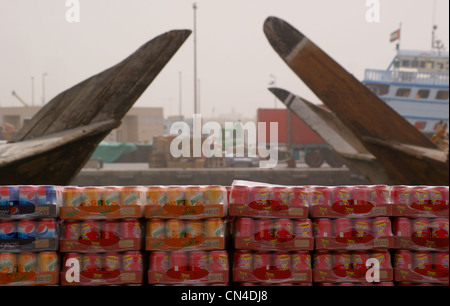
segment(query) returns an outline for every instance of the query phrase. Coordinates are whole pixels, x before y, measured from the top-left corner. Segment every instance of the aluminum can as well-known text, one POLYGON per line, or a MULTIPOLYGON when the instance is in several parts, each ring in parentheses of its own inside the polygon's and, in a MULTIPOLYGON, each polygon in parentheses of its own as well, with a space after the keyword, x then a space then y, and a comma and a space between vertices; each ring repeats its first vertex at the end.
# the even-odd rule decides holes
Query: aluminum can
POLYGON ((208 255, 209 267, 210 271, 228 271, 229 269, 228 257, 228 253, 225 251, 210 251, 208 255))
POLYGON ((326 218, 319 218, 314 220, 314 237, 332 237, 333 235, 333 225, 331 220, 326 218))
POLYGON ((424 251, 416 251, 413 256, 413 269, 432 269, 432 264, 433 264, 432 260, 432 256, 430 252, 424 251))
POLYGON ((418 219, 414 219, 412 225, 412 235, 415 237, 425 238, 429 238, 431 234, 430 228, 430 224, 427 218, 418 218, 418 219))
POLYGON ((206 219, 204 224, 205 228, 205 237, 224 237, 225 227, 224 221, 222 219, 218 218, 208 218, 210 219, 206 219))
POLYGON ((82 240, 99 240, 101 237, 101 224, 99 221, 93 220, 85 220, 87 221, 82 221, 80 225, 80 235, 82 240))
POLYGON ((37 205, 39 199, 38 188, 37 186, 29 185, 19 186, 19 204, 22 205, 37 205))
POLYGON ((391 203, 391 190, 389 186, 385 185, 376 185, 374 186, 370 186, 369 189, 369 202, 375 206, 382 204, 387 204, 391 203))
POLYGON ((142 236, 141 222, 137 219, 123 219, 120 223, 120 235, 121 239, 130 239, 141 238, 142 236))
MULTIPOLYGON (((272 188, 273 196, 273 203, 278 204, 276 205, 292 206, 294 198, 294 192, 293 188, 287 187, 278 187, 278 186, 272 188)), ((296 205, 299 206, 301 205, 296 205)))
POLYGON ((121 188, 121 205, 125 206, 134 205, 142 205, 144 204, 142 200, 143 196, 143 192, 141 187, 137 186, 125 186, 121 188))
POLYGON ((263 269, 270 270, 270 268, 272 261, 272 256, 270 252, 255 252, 253 256, 253 269, 263 269))
POLYGON ((166 189, 168 204, 174 206, 185 206, 185 188, 183 187, 173 186, 171 186, 166 189))
POLYGON ((352 268, 355 269, 366 269, 366 262, 370 257, 370 253, 367 251, 355 251, 351 253, 352 263, 352 268))
POLYGON ((0 206, 4 205, 8 206, 20 203, 19 202, 19 186, 0 186, 0 206))
POLYGON ((189 253, 189 257, 190 269, 192 271, 209 270, 208 264, 208 255, 206 252, 202 251, 194 251, 189 253))
POLYGON ((102 206, 103 199, 102 198, 102 188, 98 187, 84 187, 83 190, 85 197, 85 201, 83 202, 83 206, 102 206))
POLYGON ((58 204, 58 195, 60 195, 60 191, 54 186, 38 186, 38 200, 37 204, 39 205, 52 204, 58 204))
POLYGON ((448 206, 449 204, 449 187, 447 186, 440 186, 436 187, 433 187, 428 189, 429 196, 429 200, 430 204, 435 206, 439 205, 448 206))
POLYGON ((291 257, 290 253, 286 252, 277 252, 273 254, 272 259, 273 263, 272 265, 275 270, 284 271, 291 270, 291 257))
POLYGON ((189 267, 188 262, 188 257, 186 252, 171 252, 170 255, 170 268, 174 270, 175 271, 187 271, 189 267))
POLYGON ((164 239, 165 237, 166 239, 166 233, 165 222, 162 220, 155 219, 151 219, 147 221, 147 237, 164 239))
POLYGON ((63 238, 66 240, 76 240, 80 239, 81 235, 81 223, 78 221, 68 220, 64 220, 63 223, 63 238))
POLYGON ((253 203, 259 205, 265 205, 269 204, 272 199, 272 189, 271 187, 261 186, 255 186, 250 189, 250 203, 253 203))
POLYGON ((347 270, 352 268, 352 257, 350 252, 342 251, 336 251, 334 254, 334 266, 333 264, 334 269, 343 270, 347 270))
POLYGON ((380 264, 380 268, 383 269, 387 269, 392 268, 391 262, 391 258, 390 253, 388 250, 377 250, 371 252, 371 258, 374 258, 378 260, 380 264))
POLYGON ((59 270, 58 256, 56 252, 42 252, 38 254, 38 271, 41 272, 58 272, 59 270))
POLYGON ((342 186, 332 187, 332 189, 333 205, 346 206, 352 204, 352 196, 351 189, 350 187, 342 186))
POLYGON ((436 218, 438 219, 434 219, 431 223, 431 237, 434 238, 449 238, 449 219, 447 218, 436 218))
POLYGON ((82 188, 74 186, 66 186, 68 187, 64 187, 63 194, 63 202, 64 206, 76 207, 83 206, 84 206, 84 202, 86 201, 85 195, 82 189, 82 188))
POLYGON ((191 239, 202 237, 203 235, 203 225, 204 225, 202 220, 189 220, 185 222, 185 232, 186 238, 193 238, 191 239))
POLYGON ((240 204, 248 204, 249 202, 250 194, 249 187, 245 186, 233 186, 230 193, 231 203, 240 204))
POLYGON ((206 186, 204 189, 204 204, 206 205, 210 205, 225 204, 227 201, 227 191, 225 187, 221 186, 206 186))
POLYGON ((41 219, 37 221, 37 225, 38 237, 41 238, 55 238, 57 237, 56 228, 56 223, 55 219, 45 218, 47 219, 41 219))
POLYGON ((274 222, 274 237, 277 238, 292 238, 294 235, 294 229, 293 222, 289 219, 276 219, 274 222))
POLYGON ((18 256, 18 272, 37 272, 37 257, 35 253, 31 253, 28 252, 24 253, 20 253, 18 256))
POLYGON ((256 237, 263 239, 269 239, 274 237, 274 224, 272 220, 268 219, 257 219, 256 222, 256 237))
POLYGON ((185 236, 185 225, 184 221, 177 219, 171 219, 166 221, 166 237, 169 238, 184 238, 185 236))
POLYGON ((364 218, 360 218, 355 220, 353 225, 354 229, 354 235, 357 237, 366 237, 370 235, 371 231, 371 221, 368 219, 364 218))
POLYGON ((142 254, 138 251, 129 251, 122 254, 122 267, 124 271, 143 271, 143 265, 142 254))
POLYGON ((121 188, 119 187, 111 186, 107 186, 102 188, 102 205, 105 206, 120 206, 121 204, 121 188))
POLYGON ((370 204, 370 190, 368 186, 355 186, 351 188, 351 192, 352 200, 353 204, 358 205, 365 205, 370 204))
POLYGON ((238 218, 236 222, 236 234, 235 232, 236 237, 246 238, 250 237, 254 237, 255 233, 255 223, 253 219, 249 218, 238 218))
POLYGON ((334 220, 334 235, 337 237, 342 237, 340 238, 348 237, 346 238, 352 237, 352 221, 349 219, 345 218, 342 218, 334 220))
POLYGON ((84 272, 98 272, 102 271, 102 267, 103 259, 101 254, 95 253, 87 253, 83 255, 82 260, 81 270, 84 272))
POLYGON ((388 236, 392 236, 392 228, 390 219, 387 217, 378 217, 373 220, 372 225, 372 231, 375 238, 388 236))
POLYGON ((147 200, 147 204, 152 205, 162 206, 167 204, 167 199, 166 188, 161 186, 149 186, 147 189, 146 194, 147 200))
POLYGON ((102 269, 105 271, 114 271, 121 270, 122 268, 122 263, 121 261, 122 257, 120 253, 114 252, 108 252, 103 255, 102 260, 102 269))
POLYGON ((298 271, 311 270, 311 256, 309 252, 305 251, 298 251, 291 254, 292 260, 292 270, 294 271, 298 271))
POLYGON ((203 188, 198 186, 189 186, 185 188, 185 202, 187 206, 195 206, 204 205, 206 201, 205 200, 205 195, 203 191, 203 188))
POLYGON ((429 194, 427 188, 423 186, 419 186, 415 187, 411 187, 411 204, 420 205, 418 206, 428 205, 429 203, 429 194))
POLYGON ((411 192, 410 187, 406 186, 393 186, 391 190, 391 195, 392 203, 395 204, 399 204, 409 206, 411 203, 411 192))
POLYGON ((435 269, 444 270, 449 270, 449 252, 435 252, 433 255, 433 265, 435 269))
POLYGON ((168 271, 170 267, 170 263, 169 256, 167 252, 152 252, 150 255, 150 270, 152 271, 159 272, 163 272, 168 271))
POLYGON ((64 253, 63 260, 63 268, 62 266, 63 271, 66 271, 71 268, 71 265, 68 266, 67 263, 68 260, 74 258, 78 261, 80 269, 81 271, 82 265, 82 261, 83 255, 80 253, 64 253))
POLYGON ((313 238, 313 228, 312 221, 309 219, 305 219, 301 220, 295 220, 294 223, 294 234, 296 239, 301 238, 313 238))
POLYGON ((12 220, 1 220, 0 223, 0 239, 14 239, 18 237, 17 226, 17 222, 12 220))
POLYGON ((333 269, 333 259, 331 253, 327 251, 318 251, 313 253, 313 268, 317 270, 329 270, 333 269))
POLYGON ((240 251, 236 251, 234 257, 235 265, 234 265, 236 269, 251 270, 253 267, 253 253, 249 251, 245 251, 241 250, 240 251))
POLYGON ((16 254, 10 253, 0 253, 0 273, 12 273, 17 272, 17 258, 16 254))
POLYGON ((394 268, 405 269, 411 269, 413 260, 412 257, 412 253, 408 250, 397 250, 394 254, 394 268))
POLYGON ((101 227, 101 238, 104 239, 110 240, 111 239, 117 239, 121 238, 121 233, 120 228, 123 221, 115 220, 106 220, 102 222, 101 227))
POLYGON ((37 225, 36 221, 28 219, 23 219, 19 221, 17 226, 18 236, 19 239, 25 239, 34 238, 38 237, 37 225))
POLYGON ((294 207, 302 207, 309 206, 309 188, 305 187, 294 187, 292 188, 293 192, 293 198, 291 201, 291 206, 294 207))
POLYGON ((331 193, 331 187, 317 186, 313 188, 312 193, 312 205, 323 205, 330 206, 330 200, 332 196, 331 193))
POLYGON ((396 236, 403 237, 409 237, 412 235, 411 228, 411 223, 410 219, 406 218, 396 218, 395 220, 394 218, 393 225, 394 233, 396 236))

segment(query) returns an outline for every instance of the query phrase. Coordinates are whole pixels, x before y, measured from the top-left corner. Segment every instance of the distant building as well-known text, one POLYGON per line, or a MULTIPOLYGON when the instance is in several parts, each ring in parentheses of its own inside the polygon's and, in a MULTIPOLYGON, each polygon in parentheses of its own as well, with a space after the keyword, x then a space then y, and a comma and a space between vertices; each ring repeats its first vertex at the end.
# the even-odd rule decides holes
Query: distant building
MULTIPOLYGON (((104 140, 108 142, 125 142, 142 143, 152 141, 153 137, 163 135, 164 131, 164 127, 163 108, 159 107, 132 107, 123 119, 121 126, 110 133, 104 140)), ((31 106, 29 107, 0 107, 0 130, 3 123, 6 123, 12 125, 16 131, 20 129, 26 121, 30 119, 39 111, 40 107, 38 106, 31 106)), ((0 133, 0 139, 3 139, 1 131, 0 133)))

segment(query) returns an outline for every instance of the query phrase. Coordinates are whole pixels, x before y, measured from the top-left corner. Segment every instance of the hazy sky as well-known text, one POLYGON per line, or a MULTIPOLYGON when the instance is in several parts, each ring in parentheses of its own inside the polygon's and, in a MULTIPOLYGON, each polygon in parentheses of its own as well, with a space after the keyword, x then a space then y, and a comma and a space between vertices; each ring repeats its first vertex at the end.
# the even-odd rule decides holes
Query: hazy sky
MULTIPOLYGON (((267 89, 272 74, 276 79, 276 85, 316 102, 320 102, 273 50, 263 32, 263 22, 270 15, 284 19, 306 35, 361 81, 366 68, 386 69, 395 54, 395 43, 389 43, 389 35, 402 24, 401 48, 429 50, 431 46, 431 29, 434 21, 439 27, 436 35, 444 42, 447 51, 449 44, 449 0, 380 0, 380 22, 368 22, 366 0, 154 0, 80 0, 80 23, 66 22, 66 0, 0 0, 0 106, 22 106, 11 94, 14 89, 28 104, 32 103, 31 84, 34 76, 35 104, 42 104, 42 73, 48 73, 45 77, 45 95, 47 101, 66 89, 122 60, 147 41, 162 33, 175 29, 193 29, 193 2, 197 3, 197 36, 199 92, 201 113, 205 117, 234 112, 253 118, 258 107, 283 107, 267 89)), ((164 115, 177 115, 179 107, 179 76, 181 72, 182 111, 185 116, 191 116, 193 111, 193 36, 192 34, 137 102, 137 106, 164 106, 164 115)))

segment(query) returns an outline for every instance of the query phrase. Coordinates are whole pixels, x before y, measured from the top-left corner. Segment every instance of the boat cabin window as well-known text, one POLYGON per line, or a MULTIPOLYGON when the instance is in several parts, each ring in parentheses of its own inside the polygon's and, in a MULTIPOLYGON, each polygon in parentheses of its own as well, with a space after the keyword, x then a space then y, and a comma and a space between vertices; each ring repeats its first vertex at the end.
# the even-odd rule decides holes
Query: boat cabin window
POLYGON ((375 94, 379 96, 382 96, 388 94, 390 85, 378 84, 367 84, 368 88, 375 94))
POLYGON ((402 63, 402 67, 410 67, 410 61, 408 60, 403 60, 402 63))
POLYGON ((444 63, 437 63, 437 66, 438 70, 444 70, 444 63))
POLYGON ((429 69, 433 69, 434 67, 434 62, 430 61, 429 60, 426 64, 426 68, 429 69))
POLYGON ((441 100, 449 100, 449 91, 447 90, 439 90, 436 95, 436 99, 441 100))
POLYGON ((409 88, 399 88, 396 93, 396 96, 401 97, 409 97, 410 93, 411 93, 411 89, 409 88))
POLYGON ((419 67, 419 61, 415 60, 417 61, 412 61, 412 67, 415 68, 419 67))
POLYGON ((426 66, 426 62, 425 61, 421 61, 420 64, 420 68, 425 68, 426 66))
POLYGON ((420 91, 419 89, 416 95, 416 98, 421 99, 427 99, 429 97, 430 91, 430 90, 421 89, 420 91))

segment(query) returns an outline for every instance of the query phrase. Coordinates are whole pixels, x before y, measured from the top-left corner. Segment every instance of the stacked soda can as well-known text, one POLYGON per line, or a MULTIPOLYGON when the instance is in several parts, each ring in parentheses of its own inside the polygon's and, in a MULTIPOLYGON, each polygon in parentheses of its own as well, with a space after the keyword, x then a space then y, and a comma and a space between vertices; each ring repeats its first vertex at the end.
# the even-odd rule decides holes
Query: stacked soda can
POLYGON ((153 285, 160 284, 227 284, 229 279, 229 273, 228 254, 226 250, 226 245, 228 226, 227 218, 228 197, 226 188, 222 186, 147 186, 147 202, 145 210, 146 224, 146 237, 145 250, 150 251, 149 258, 148 283, 153 285))
POLYGON ((264 184, 256 184, 249 182, 232 183, 230 213, 233 218, 233 245, 235 249, 232 272, 233 281, 243 284, 253 283, 262 284, 312 284, 311 257, 310 251, 314 250, 313 226, 312 221, 308 219, 309 199, 308 187, 296 186, 284 186, 264 184))
POLYGON ((59 223, 56 215, 62 202, 62 187, 56 186, 37 186, 22 185, 18 186, 0 186, 0 285, 28 286, 57 284, 59 280, 59 256, 57 252, 58 248, 58 233, 59 223))
POLYGON ((145 195, 144 187, 138 186, 121 186, 87 187, 67 186, 64 190, 64 206, 61 210, 60 250, 62 259, 61 284, 65 286, 118 285, 130 285, 143 284, 145 260, 143 255, 144 227, 142 218, 145 195))
POLYGON ((393 191, 393 199, 396 206, 393 218, 393 227, 395 238, 395 251, 393 257, 393 261, 395 272, 395 280, 402 285, 432 284, 436 285, 441 284, 448 285, 449 281, 449 222, 448 199, 448 187, 414 186, 394 186, 393 191))

